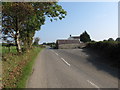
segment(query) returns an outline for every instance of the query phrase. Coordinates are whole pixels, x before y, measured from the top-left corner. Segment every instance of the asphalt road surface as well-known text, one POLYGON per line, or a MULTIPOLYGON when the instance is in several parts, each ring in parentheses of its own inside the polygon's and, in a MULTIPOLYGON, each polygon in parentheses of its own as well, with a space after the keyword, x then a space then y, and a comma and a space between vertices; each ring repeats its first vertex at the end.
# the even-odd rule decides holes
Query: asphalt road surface
POLYGON ((100 56, 94 53, 85 51, 82 49, 45 49, 41 51, 41 52, 38 56, 34 66, 33 68, 33 72, 30 77, 29 79, 26 87, 29 88, 100 88, 118 88, 117 70, 110 67, 101 62, 97 62, 101 59, 102 62, 103 58, 99 57, 100 56))

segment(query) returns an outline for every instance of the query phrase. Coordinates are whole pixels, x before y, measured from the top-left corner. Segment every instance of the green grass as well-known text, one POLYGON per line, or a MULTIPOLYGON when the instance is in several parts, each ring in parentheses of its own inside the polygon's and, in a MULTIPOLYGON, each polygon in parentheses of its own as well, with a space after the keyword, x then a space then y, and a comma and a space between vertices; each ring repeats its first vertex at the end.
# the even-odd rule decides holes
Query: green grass
POLYGON ((2 46, 2 54, 11 53, 17 53, 16 46, 12 46, 11 45, 10 50, 9 52, 9 48, 4 46, 2 46))
POLYGON ((2 45, 0 43, 0 53, 2 53, 2 45))
POLYGON ((12 54, 16 52, 10 53, 5 53, 3 54, 2 63, 2 69, 3 73, 2 74, 2 79, 3 77, 2 83, 4 86, 4 88, 24 88, 26 86, 26 82, 32 70, 32 67, 35 61, 35 59, 38 54, 38 53, 43 49, 39 47, 35 47, 28 52, 24 53, 20 55, 16 54, 12 54))
POLYGON ((31 58, 30 62, 28 62, 28 63, 23 69, 23 75, 22 75, 20 80, 17 84, 17 88, 25 88, 27 82, 25 82, 29 79, 28 78, 30 75, 32 71, 32 68, 34 64, 37 54, 43 49, 40 48, 36 48, 34 51, 33 56, 31 58))

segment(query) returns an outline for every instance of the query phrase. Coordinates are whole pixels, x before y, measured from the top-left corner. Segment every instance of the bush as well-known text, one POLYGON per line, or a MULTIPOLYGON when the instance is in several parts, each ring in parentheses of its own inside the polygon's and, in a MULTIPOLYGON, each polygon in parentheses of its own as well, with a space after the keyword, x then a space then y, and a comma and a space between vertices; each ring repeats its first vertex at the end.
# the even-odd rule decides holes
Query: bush
POLYGON ((102 41, 98 42, 92 42, 88 43, 86 47, 89 48, 96 50, 99 50, 97 51, 102 52, 103 56, 104 55, 115 62, 119 62, 117 61, 120 60, 120 54, 119 56, 120 52, 120 42, 110 41, 102 41))

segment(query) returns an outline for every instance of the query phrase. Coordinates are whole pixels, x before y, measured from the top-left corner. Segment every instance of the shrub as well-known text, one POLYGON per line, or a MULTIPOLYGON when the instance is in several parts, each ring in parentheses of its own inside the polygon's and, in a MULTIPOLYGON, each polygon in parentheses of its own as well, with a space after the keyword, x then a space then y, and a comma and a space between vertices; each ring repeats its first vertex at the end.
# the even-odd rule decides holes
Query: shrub
POLYGON ((101 41, 99 42, 92 42, 88 43, 86 47, 89 48, 100 51, 101 52, 107 57, 108 57, 112 60, 116 61, 120 60, 120 54, 119 56, 120 52, 120 42, 110 41, 101 41))

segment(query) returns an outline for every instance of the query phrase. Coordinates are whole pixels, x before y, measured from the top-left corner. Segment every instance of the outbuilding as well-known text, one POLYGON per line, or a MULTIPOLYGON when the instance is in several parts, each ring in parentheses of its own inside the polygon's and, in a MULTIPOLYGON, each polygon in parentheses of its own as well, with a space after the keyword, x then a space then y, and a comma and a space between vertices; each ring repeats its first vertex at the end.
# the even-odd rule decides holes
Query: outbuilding
POLYGON ((71 40, 65 39, 67 40, 57 40, 56 43, 56 47, 59 49, 71 49, 80 48, 80 41, 78 40, 71 40))

